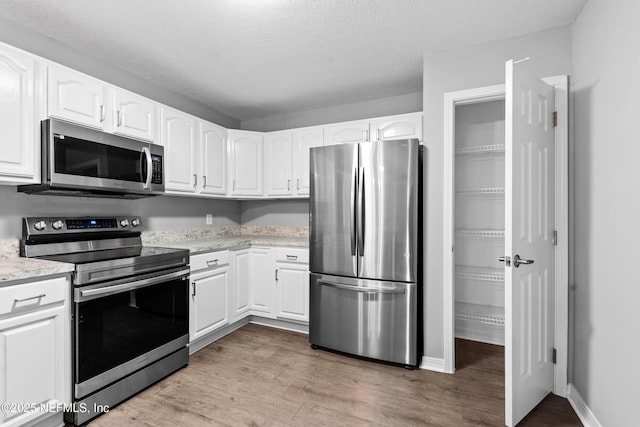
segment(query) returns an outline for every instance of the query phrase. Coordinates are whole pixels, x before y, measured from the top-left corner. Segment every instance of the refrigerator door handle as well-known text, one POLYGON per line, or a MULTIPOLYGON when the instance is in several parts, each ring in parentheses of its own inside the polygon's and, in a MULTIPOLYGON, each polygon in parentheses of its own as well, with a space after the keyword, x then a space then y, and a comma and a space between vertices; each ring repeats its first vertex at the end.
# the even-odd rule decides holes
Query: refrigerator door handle
POLYGON ((366 217, 365 210, 366 204, 365 198, 364 167, 360 168, 359 187, 358 193, 359 193, 358 209, 360 216, 358 226, 358 252, 359 256, 364 257, 365 231, 366 217))
POLYGON ((351 222, 350 233, 351 253, 352 257, 356 255, 356 231, 357 223, 356 219, 357 215, 356 206, 357 193, 358 181, 358 171, 356 167, 353 174, 353 184, 351 187, 351 195, 350 199, 351 207, 351 222))
POLYGON ((327 281, 323 280, 318 280, 318 283, 321 284, 332 287, 361 293, 367 293, 390 294, 404 294, 406 290, 405 287, 382 288, 376 287, 361 287, 342 284, 327 281))

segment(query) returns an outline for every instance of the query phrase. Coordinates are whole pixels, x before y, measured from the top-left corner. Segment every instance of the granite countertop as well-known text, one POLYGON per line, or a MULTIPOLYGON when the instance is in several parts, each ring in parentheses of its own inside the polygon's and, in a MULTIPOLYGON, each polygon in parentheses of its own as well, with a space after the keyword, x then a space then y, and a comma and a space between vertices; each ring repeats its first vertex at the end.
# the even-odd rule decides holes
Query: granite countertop
POLYGON ((73 264, 20 257, 19 254, 19 244, 17 239, 8 239, 6 240, 0 240, 0 286, 4 286, 15 281, 24 281, 30 279, 36 279, 40 277, 65 274, 73 271, 75 267, 73 264))
MULTIPOLYGON (((232 227, 214 227, 173 231, 151 232, 143 232, 142 238, 145 246, 159 246, 183 249, 187 249, 193 254, 218 250, 243 248, 252 245, 265 246, 308 247, 308 227, 272 227, 250 226, 234 226, 232 227)), ((0 240, 0 286, 42 277, 69 273, 75 270, 74 264, 21 257, 19 255, 19 239, 0 240)))
POLYGON ((143 241, 146 246, 162 246, 190 250, 191 254, 229 249, 238 249, 248 247, 252 245, 263 246, 308 247, 308 227, 256 227, 242 226, 240 227, 226 227, 182 230, 165 232, 155 232, 143 233, 143 241))

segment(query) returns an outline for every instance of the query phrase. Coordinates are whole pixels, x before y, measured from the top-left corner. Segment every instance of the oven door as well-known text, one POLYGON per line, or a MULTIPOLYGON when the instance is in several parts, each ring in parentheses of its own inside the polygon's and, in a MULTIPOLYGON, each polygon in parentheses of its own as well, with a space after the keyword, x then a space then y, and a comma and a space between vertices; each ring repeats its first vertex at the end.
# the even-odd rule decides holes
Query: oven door
POLYGON ((43 155, 47 157, 42 160, 49 166, 45 172, 49 184, 52 188, 61 188, 142 194, 160 193, 164 192, 163 175, 163 147, 148 143, 101 132, 49 119, 42 123, 43 141, 43 155))
POLYGON ((177 268, 160 274, 156 273, 90 286, 75 288, 74 321, 75 331, 74 378, 76 399, 81 398, 114 382, 184 347, 188 342, 188 294, 189 268, 177 268))

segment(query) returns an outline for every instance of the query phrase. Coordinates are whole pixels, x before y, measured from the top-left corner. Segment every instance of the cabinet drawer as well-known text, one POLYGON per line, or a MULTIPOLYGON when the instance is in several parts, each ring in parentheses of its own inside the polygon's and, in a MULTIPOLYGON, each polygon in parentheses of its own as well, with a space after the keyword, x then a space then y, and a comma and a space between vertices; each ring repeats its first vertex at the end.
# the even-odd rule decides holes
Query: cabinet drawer
POLYGON ((0 316, 35 308, 62 301, 70 298, 70 291, 68 287, 66 278, 55 278, 36 282, 4 287, 0 288, 0 316))
POLYGON ((195 255, 190 257, 190 267, 192 272, 204 269, 213 268, 220 266, 229 264, 229 253, 228 249, 223 251, 219 251, 195 255))
POLYGON ((276 248, 275 253, 276 261, 291 262, 309 264, 309 249, 293 248, 276 248))

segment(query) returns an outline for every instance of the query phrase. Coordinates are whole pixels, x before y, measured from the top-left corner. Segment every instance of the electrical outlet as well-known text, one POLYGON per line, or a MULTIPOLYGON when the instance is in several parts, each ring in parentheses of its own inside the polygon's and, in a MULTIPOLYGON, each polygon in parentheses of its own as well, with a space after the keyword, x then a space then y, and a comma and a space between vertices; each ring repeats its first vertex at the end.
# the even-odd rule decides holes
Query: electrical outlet
POLYGON ((212 214, 206 214, 206 223, 207 225, 211 225, 213 221, 213 219, 212 214))

